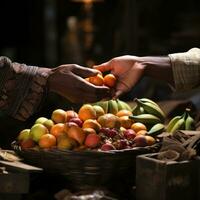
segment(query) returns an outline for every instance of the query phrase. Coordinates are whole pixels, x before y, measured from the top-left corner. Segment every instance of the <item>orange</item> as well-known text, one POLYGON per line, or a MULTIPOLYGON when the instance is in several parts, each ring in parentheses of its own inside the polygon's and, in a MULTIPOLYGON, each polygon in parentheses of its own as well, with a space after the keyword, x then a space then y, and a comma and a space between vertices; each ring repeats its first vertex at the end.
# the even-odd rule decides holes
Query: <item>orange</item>
POLYGON ((50 134, 46 134, 42 136, 39 141, 39 146, 42 148, 48 148, 52 147, 56 145, 56 137, 54 135, 50 134))
POLYGON ((116 116, 120 117, 124 116, 128 116, 132 115, 132 112, 128 110, 123 109, 123 110, 118 111, 116 115, 116 116))
POLYGON ((147 128, 143 123, 137 122, 135 123, 133 123, 131 127, 131 129, 133 129, 136 133, 141 130, 147 130, 147 128))
POLYGON ((127 129, 131 128, 131 126, 133 123, 131 119, 130 120, 129 116, 121 116, 123 117, 119 117, 120 123, 121 123, 121 127, 123 127, 127 129))
POLYGON ((147 134, 147 130, 141 130, 137 132, 136 131, 136 135, 146 135, 147 134))
POLYGON ((86 105, 83 105, 80 109, 78 113, 79 118, 83 121, 87 120, 88 119, 96 119, 96 112, 92 105, 88 104, 84 104, 86 105))
POLYGON ((65 129, 65 124, 61 123, 60 123, 53 125, 50 131, 50 133, 56 137, 60 136, 64 131, 65 129))
POLYGON ((92 119, 89 119, 85 120, 82 126, 83 130, 85 128, 92 128, 96 131, 98 132, 100 130, 101 126, 96 120, 92 119))
POLYGON ((116 83, 116 79, 117 80, 115 76, 112 74, 108 74, 104 76, 104 84, 109 87, 114 87, 116 83))
POLYGON ((90 77, 89 78, 89 82, 93 84, 98 86, 102 86, 104 83, 104 79, 102 75, 98 74, 96 76, 90 77))
POLYGON ((51 118, 55 123, 64 123, 66 119, 66 112, 64 110, 60 109, 57 109, 53 111, 51 118))

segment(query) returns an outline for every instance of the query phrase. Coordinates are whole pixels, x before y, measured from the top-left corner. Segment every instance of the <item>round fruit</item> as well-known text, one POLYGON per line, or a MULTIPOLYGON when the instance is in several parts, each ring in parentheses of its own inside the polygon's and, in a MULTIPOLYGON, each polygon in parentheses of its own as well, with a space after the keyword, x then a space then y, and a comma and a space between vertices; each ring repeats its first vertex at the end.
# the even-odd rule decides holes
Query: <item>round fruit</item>
POLYGON ((116 148, 110 143, 106 143, 102 145, 101 148, 102 151, 106 151, 115 150, 116 148))
POLYGON ((104 79, 102 75, 98 74, 96 76, 90 77, 89 78, 89 82, 97 86, 102 86, 104 83, 104 79))
POLYGON ((54 135, 50 134, 46 134, 42 136, 39 141, 39 146, 42 148, 48 148, 52 147, 56 145, 56 137, 54 135))
POLYGON ((135 131, 131 129, 126 129, 128 130, 123 131, 124 137, 129 140, 133 140, 136 136, 136 135, 135 131))
POLYGON ((110 113, 107 113, 107 114, 100 116, 97 121, 98 121, 101 126, 107 128, 115 128, 119 129, 120 127, 120 122, 119 117, 116 116, 110 113))
POLYGON ((25 140, 29 138, 30 138, 30 129, 26 129, 22 130, 19 134, 17 138, 20 142, 20 140, 25 140))
POLYGON ((119 117, 122 128, 123 127, 127 129, 131 128, 132 123, 133 123, 131 119, 130 120, 129 116, 121 116, 123 117, 119 117))
POLYGON ((65 124, 61 123, 57 123, 59 124, 55 124, 54 127, 53 125, 50 131, 50 133, 56 137, 60 136, 61 134, 65 132, 65 124))
POLYGON ((86 135, 82 129, 83 128, 81 128, 77 126, 72 126, 72 128, 71 126, 67 132, 67 135, 75 140, 80 144, 83 144, 86 135))
POLYGON ((64 110, 60 109, 57 109, 53 111, 51 118, 55 123, 64 123, 66 119, 66 112, 64 110))
POLYGON ((82 106, 79 111, 78 115, 81 120, 84 121, 88 119, 96 119, 96 112, 92 105, 88 104, 86 104, 82 106))
POLYGON ((92 134, 96 134, 96 131, 92 128, 83 128, 83 131, 86 135, 94 133, 92 134))
POLYGON ((133 142, 134 141, 135 146, 140 147, 144 147, 148 145, 147 141, 146 136, 142 135, 138 135, 134 138, 133 142))
POLYGON ((50 131, 50 130, 54 124, 53 120, 49 119, 48 119, 42 124, 46 127, 47 127, 48 130, 50 131))
POLYGON ((74 118, 78 118, 78 114, 74 111, 73 110, 69 110, 67 111, 66 112, 66 122, 67 122, 74 118))
POLYGON ((30 137, 36 142, 38 142, 42 135, 47 134, 48 132, 48 130, 44 125, 40 124, 36 124, 32 126, 30 130, 30 137))
POLYGON ((42 124, 47 120, 49 120, 45 117, 39 117, 35 122, 35 124, 42 124))
POLYGON ((136 135, 146 135, 147 134, 147 130, 141 130, 137 132, 136 135))
POLYGON ((95 105, 93 107, 96 112, 96 118, 97 118, 105 114, 104 110, 101 106, 95 105))
POLYGON ((28 139, 22 140, 20 141, 20 145, 22 149, 26 149, 35 147, 35 143, 33 139, 29 138, 28 139))
POLYGON ((67 133, 69 129, 73 126, 78 126, 78 124, 74 122, 67 122, 66 124, 65 122, 64 132, 67 133))
POLYGON ((155 139, 151 136, 146 135, 145 138, 146 136, 147 145, 150 146, 154 144, 155 144, 156 140, 155 142, 155 139))
POLYGON ((98 132, 100 130, 101 126, 97 121, 97 120, 92 119, 88 119, 84 121, 82 128, 92 128, 98 132))
POLYGON ((117 111, 119 112, 115 115, 119 117, 125 116, 129 116, 132 115, 132 112, 128 110, 122 109, 124 110, 117 111))
POLYGON ((136 122, 132 124, 131 129, 133 129, 136 133, 141 130, 147 130, 147 128, 144 124, 139 122, 136 122))
POLYGON ((68 121, 70 122, 74 122, 75 123, 80 127, 82 127, 83 123, 83 122, 80 118, 76 117, 77 118, 73 118, 68 121))
POLYGON ((84 143, 87 147, 91 148, 95 148, 95 147, 99 146, 100 142, 100 136, 96 134, 92 134, 94 133, 87 135, 85 141, 85 143, 84 143))
POLYGON ((109 87, 114 87, 116 83, 116 79, 117 80, 115 76, 112 74, 108 74, 104 76, 104 84, 109 87))

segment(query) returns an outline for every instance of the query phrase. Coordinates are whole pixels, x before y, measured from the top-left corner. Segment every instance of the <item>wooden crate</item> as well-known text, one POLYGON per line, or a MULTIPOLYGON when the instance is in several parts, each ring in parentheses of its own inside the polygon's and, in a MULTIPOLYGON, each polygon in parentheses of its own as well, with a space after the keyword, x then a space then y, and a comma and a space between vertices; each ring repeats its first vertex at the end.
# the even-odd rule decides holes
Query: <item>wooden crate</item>
POLYGON ((188 161, 176 162, 174 161, 170 162, 166 162, 155 159, 157 154, 148 154, 142 155, 137 157, 136 164, 136 192, 137 200, 176 200, 180 199, 181 200, 195 200, 200 199, 200 192, 198 188, 200 189, 200 185, 199 180, 200 176, 198 168, 200 167, 199 160, 188 161))

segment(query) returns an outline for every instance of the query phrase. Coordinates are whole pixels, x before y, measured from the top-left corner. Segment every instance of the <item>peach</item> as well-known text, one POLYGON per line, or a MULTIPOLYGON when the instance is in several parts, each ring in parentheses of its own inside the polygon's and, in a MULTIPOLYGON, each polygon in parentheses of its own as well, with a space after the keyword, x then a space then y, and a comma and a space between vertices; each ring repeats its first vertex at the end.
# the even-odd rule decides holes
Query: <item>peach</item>
POLYGON ((82 128, 92 128, 97 131, 95 132, 97 132, 100 130, 101 126, 97 121, 97 120, 92 119, 89 119, 85 120, 82 126, 82 128))
POLYGON ((51 116, 51 119, 56 123, 64 123, 66 120, 66 112, 62 109, 57 109, 55 110, 54 110, 51 116))
POLYGON ((100 142, 100 136, 96 134, 92 133, 92 134, 87 135, 85 141, 85 143, 84 143, 87 147, 91 148, 95 148, 95 147, 99 146, 100 142))
POLYGON ((107 113, 107 114, 100 116, 97 120, 102 127, 111 128, 115 128, 119 129, 121 125, 119 118, 119 117, 116 116, 110 113, 107 113))
POLYGON ((69 129, 73 126, 78 126, 77 123, 73 122, 67 122, 66 124, 65 122, 64 132, 67 133, 69 129))
POLYGON ((144 124, 139 122, 136 122, 132 124, 131 129, 133 129, 136 133, 141 130, 147 130, 147 128, 144 124))
POLYGON ((147 145, 150 146, 154 144, 155 144, 156 141, 152 136, 146 135, 145 136, 147 143, 147 145))
POLYGON ((96 112, 92 105, 88 104, 86 104, 82 106, 79 110, 78 115, 81 120, 84 121, 88 119, 96 119, 96 112))
POLYGON ((53 125, 50 131, 50 133, 56 137, 56 138, 60 135, 65 132, 65 124, 61 123, 56 123, 58 124, 53 125))
POLYGON ((76 140, 79 144, 83 144, 86 135, 82 129, 83 128, 81 128, 77 126, 72 126, 72 128, 71 126, 67 132, 67 135, 72 138, 76 140))
POLYGON ((135 145, 135 146, 140 147, 144 147, 148 145, 147 141, 146 136, 142 135, 137 135, 134 139, 133 141, 135 145))

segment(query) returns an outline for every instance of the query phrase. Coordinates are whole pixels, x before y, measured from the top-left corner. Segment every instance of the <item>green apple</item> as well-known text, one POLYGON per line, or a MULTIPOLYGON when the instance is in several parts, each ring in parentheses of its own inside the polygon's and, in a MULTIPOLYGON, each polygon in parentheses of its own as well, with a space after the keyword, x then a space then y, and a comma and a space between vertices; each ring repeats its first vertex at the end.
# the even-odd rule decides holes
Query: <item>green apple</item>
POLYGON ((35 124, 42 124, 47 120, 49 120, 45 117, 39 117, 35 122, 35 124))
POLYGON ((19 134, 17 138, 19 140, 17 141, 26 140, 30 138, 30 129, 26 129, 22 130, 19 134))
POLYGON ((50 119, 46 120, 43 124, 49 131, 54 124, 54 122, 50 119))
POLYGON ((32 126, 30 130, 30 135, 32 139, 36 142, 38 142, 42 135, 46 134, 48 133, 48 129, 42 124, 36 124, 32 126))

